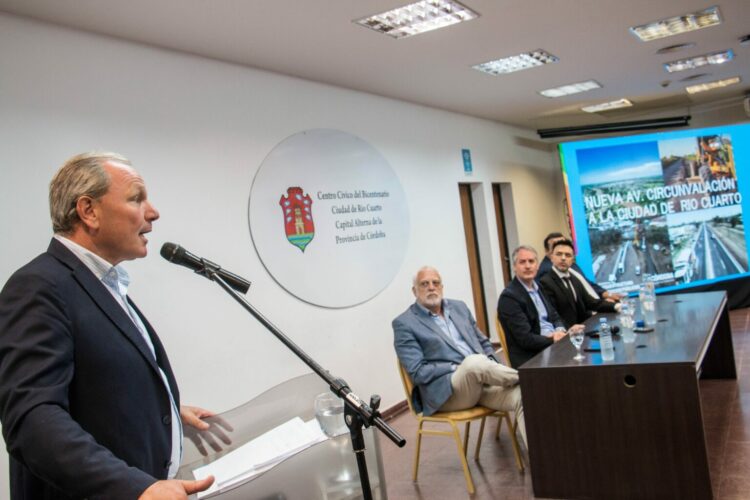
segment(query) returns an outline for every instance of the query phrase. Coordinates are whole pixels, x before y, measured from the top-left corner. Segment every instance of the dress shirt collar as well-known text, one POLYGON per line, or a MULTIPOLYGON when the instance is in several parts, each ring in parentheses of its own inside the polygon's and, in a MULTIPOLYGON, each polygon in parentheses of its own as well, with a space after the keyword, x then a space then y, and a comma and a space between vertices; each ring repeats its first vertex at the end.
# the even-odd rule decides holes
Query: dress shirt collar
MULTIPOLYGON (((417 307, 421 312, 429 317, 439 316, 440 315, 434 313, 418 302, 414 302, 417 307)), ((445 299, 442 300, 441 308, 444 314, 448 313, 447 308, 447 303, 445 299)))
POLYGON ((107 261, 86 248, 67 238, 59 234, 53 236, 64 245, 101 281, 108 287, 118 292, 124 297, 127 293, 127 289, 130 283, 130 277, 126 270, 120 265, 113 266, 107 261))
POLYGON ((571 274, 570 272, 566 272, 564 273, 560 271, 555 267, 553 265, 552 270, 561 278, 571 278, 571 274))
POLYGON ((539 317, 540 329, 540 333, 544 336, 550 336, 555 329, 554 325, 548 321, 548 311, 545 304, 536 281, 532 281, 532 287, 527 286, 524 282, 519 279, 519 281, 527 292, 536 310, 539 317))
POLYGON ((535 280, 532 280, 531 285, 532 286, 529 286, 521 280, 519 278, 519 283, 523 286, 526 291, 530 293, 537 293, 539 289, 539 286, 535 280))

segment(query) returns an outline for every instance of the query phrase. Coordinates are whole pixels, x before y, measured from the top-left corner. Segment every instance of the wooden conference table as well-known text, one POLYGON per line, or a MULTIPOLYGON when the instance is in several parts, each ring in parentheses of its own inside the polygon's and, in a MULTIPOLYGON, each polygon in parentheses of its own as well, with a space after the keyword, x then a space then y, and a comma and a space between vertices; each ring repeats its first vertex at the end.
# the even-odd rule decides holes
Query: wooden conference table
MULTIPOLYGON (((736 373, 726 292, 657 296, 657 323, 652 333, 636 335, 636 343, 624 344, 619 336, 615 337, 615 360, 603 363, 600 353, 585 352, 586 360, 579 362, 572 360, 576 350, 568 340, 556 343, 519 368, 534 494, 540 497, 583 499, 711 499, 712 495, 705 440, 698 378, 736 378, 736 373)), ((598 317, 587 320, 587 331, 596 327, 598 317)), ((611 324, 619 324, 615 314, 608 314, 611 324)), ((587 337, 583 346, 584 350, 592 340, 587 337)))

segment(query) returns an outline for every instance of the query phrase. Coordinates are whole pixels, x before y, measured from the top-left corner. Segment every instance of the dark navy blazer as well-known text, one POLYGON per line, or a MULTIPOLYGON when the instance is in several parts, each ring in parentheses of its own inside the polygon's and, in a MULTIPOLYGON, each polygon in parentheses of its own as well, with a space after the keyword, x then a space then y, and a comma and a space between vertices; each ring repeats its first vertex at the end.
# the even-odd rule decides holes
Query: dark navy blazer
MULTIPOLYGON (((517 368, 553 343, 553 339, 541 335, 540 317, 533 301, 523 285, 518 278, 514 278, 508 286, 502 292, 498 301, 498 317, 505 333, 511 364, 514 368, 517 368)), ((564 327, 563 322, 550 302, 544 295, 543 291, 540 287, 539 293, 547 311, 547 320, 556 327, 564 327)))
POLYGON ((0 422, 10 458, 10 493, 14 500, 36 500, 78 498, 135 499, 156 480, 166 478, 171 454, 171 406, 168 393, 159 374, 157 363, 165 373, 176 403, 179 407, 178 388, 163 346, 150 325, 136 309, 148 331, 156 352, 156 361, 132 320, 93 273, 59 241, 53 239, 47 251, 13 274, 0 294, 0 422))

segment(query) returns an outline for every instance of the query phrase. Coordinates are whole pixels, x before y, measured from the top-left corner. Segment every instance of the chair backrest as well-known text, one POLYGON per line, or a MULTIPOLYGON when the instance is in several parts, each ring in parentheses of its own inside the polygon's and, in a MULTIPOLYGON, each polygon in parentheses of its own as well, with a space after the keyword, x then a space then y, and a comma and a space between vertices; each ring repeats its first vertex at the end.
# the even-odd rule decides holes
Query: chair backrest
POLYGON ((400 375, 406 396, 407 403, 410 411, 413 415, 417 415, 412 402, 412 393, 414 389, 413 382, 410 377, 408 373, 404 367, 399 360, 397 362, 399 370, 400 375))
POLYGON ((510 361, 509 354, 506 337, 504 330, 501 323, 497 317, 495 319, 496 328, 500 342, 502 347, 503 353, 507 366, 512 366, 510 361))

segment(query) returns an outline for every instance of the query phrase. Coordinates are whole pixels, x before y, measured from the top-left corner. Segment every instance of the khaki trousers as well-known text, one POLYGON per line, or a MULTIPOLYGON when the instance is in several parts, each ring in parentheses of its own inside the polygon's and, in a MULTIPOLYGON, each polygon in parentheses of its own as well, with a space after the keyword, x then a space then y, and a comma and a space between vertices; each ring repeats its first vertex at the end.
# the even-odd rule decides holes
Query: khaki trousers
POLYGON ((440 411, 453 411, 465 409, 480 405, 496 410, 507 411, 514 414, 516 424, 525 445, 526 443, 526 434, 520 387, 518 385, 518 375, 516 370, 495 362, 484 355, 474 354, 466 357, 451 376, 451 383, 453 391, 451 397, 441 406, 440 411))

